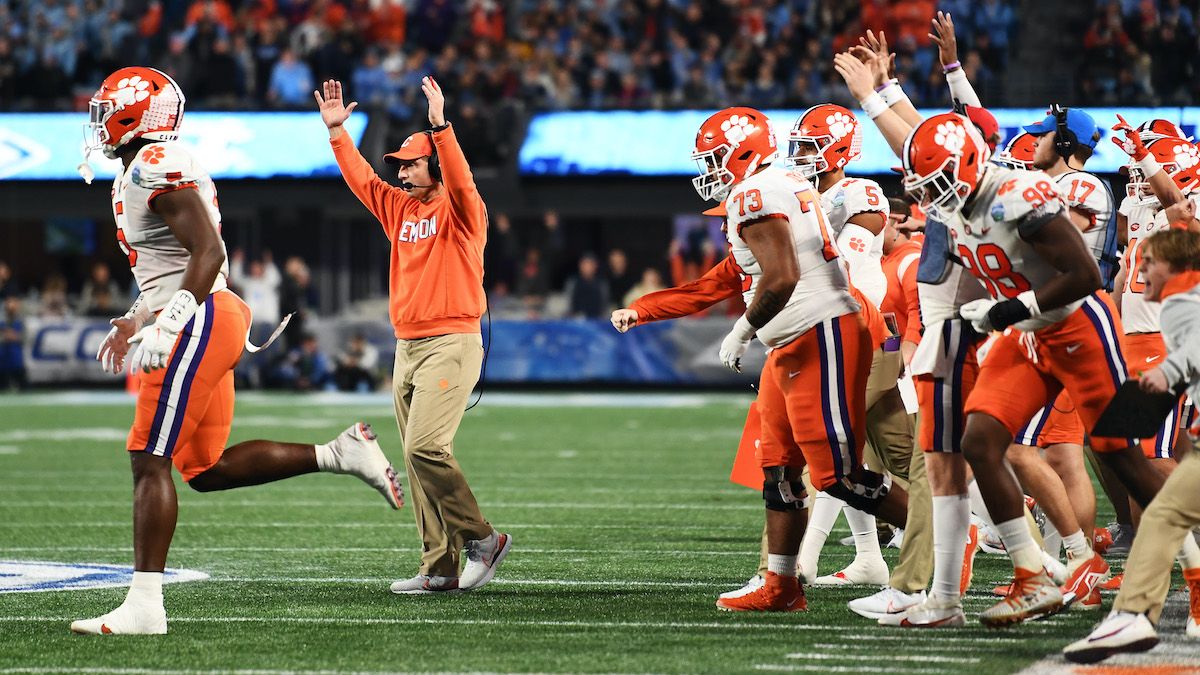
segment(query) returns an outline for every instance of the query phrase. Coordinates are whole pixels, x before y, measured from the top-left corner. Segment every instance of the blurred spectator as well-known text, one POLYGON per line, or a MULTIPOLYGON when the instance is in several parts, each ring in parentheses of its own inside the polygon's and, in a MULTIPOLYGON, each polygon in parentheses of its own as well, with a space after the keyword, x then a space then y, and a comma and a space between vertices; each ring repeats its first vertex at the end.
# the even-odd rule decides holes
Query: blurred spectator
POLYGON ((520 246, 509 217, 501 212, 490 223, 490 231, 484 253, 485 284, 491 289, 497 283, 502 283, 511 290, 516 280, 518 266, 521 262, 520 246))
POLYGON ((300 257, 291 257, 286 261, 281 293, 278 298, 277 316, 294 314, 283 336, 287 347, 295 347, 300 337, 304 335, 310 312, 315 311, 319 304, 316 289, 312 286, 310 270, 305 262, 300 257))
POLYGON ((362 334, 355 334, 345 350, 337 356, 337 364, 334 377, 338 389, 344 391, 370 392, 374 390, 379 380, 379 349, 370 344, 362 334))
POLYGON ((67 291, 68 286, 66 278, 61 274, 52 272, 45 280, 40 295, 40 304, 39 315, 49 317, 66 317, 69 313, 69 307, 67 291))
POLYGON ((524 303, 528 310, 531 318, 536 318, 540 315, 546 297, 550 290, 550 278, 548 270, 542 259, 540 249, 536 247, 531 247, 525 251, 524 261, 518 272, 514 290, 524 303))
POLYGON ((569 314, 574 317, 591 318, 599 318, 607 315, 610 310, 610 299, 608 285, 604 278, 598 274, 599 265, 595 255, 586 252, 578 261, 578 273, 567 281, 566 288, 569 314))
POLYGON ((268 274, 266 270, 267 264, 260 260, 255 260, 249 263, 246 276, 237 283, 241 291, 241 296, 251 310, 252 320, 252 335, 255 340, 263 340, 280 320, 280 311, 281 297, 278 279, 268 274))
POLYGON ((267 92, 267 101, 277 107, 292 108, 310 107, 312 102, 312 95, 315 85, 311 69, 307 63, 298 60, 292 49, 284 48, 272 69, 267 92))
POLYGON ((119 285, 111 277, 111 270, 105 262, 96 262, 92 267, 90 276, 83 285, 78 304, 78 313, 87 316, 105 316, 112 317, 124 314, 124 309, 115 314, 96 314, 96 307, 102 307, 104 312, 109 312, 113 311, 115 300, 123 295, 119 285))
POLYGON ((20 290, 12 276, 11 267, 4 261, 0 260, 0 301, 8 297, 20 294, 20 290))
POLYGON ((297 347, 292 348, 275 368, 273 374, 273 383, 277 386, 298 391, 317 391, 325 389, 333 389, 335 386, 329 357, 319 349, 316 335, 304 334, 297 347))
POLYGON ((23 389, 26 385, 26 374, 23 357, 24 324, 21 314, 21 302, 19 297, 10 294, 3 301, 3 313, 0 313, 0 389, 16 390, 23 389))
POLYGON ((115 299, 108 289, 103 287, 95 290, 92 296, 92 303, 82 314, 85 316, 99 318, 110 318, 124 315, 125 309, 118 309, 114 301, 115 299))
POLYGON ((661 274, 657 268, 649 267, 644 270, 640 281, 629 289, 622 297, 622 307, 628 307, 637 299, 649 293, 655 292, 667 288, 663 282, 661 274))
POLYGON ((614 249, 609 252, 608 259, 607 276, 609 287, 609 297, 615 302, 625 297, 629 290, 635 283, 634 275, 629 268, 626 253, 621 249, 614 249))

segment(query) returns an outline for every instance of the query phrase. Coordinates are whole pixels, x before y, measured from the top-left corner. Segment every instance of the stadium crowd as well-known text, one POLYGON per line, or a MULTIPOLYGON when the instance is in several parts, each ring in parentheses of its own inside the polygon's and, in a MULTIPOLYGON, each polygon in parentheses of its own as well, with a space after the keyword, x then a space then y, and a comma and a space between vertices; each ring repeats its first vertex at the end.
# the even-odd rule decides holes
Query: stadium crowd
POLYGON ((1085 58, 1081 66, 1078 80, 1082 105, 1192 105, 1200 91, 1195 75, 1200 67, 1200 51, 1197 47, 1200 30, 1195 13, 1180 0, 1143 1, 1139 0, 1100 0, 1083 39, 1085 58))

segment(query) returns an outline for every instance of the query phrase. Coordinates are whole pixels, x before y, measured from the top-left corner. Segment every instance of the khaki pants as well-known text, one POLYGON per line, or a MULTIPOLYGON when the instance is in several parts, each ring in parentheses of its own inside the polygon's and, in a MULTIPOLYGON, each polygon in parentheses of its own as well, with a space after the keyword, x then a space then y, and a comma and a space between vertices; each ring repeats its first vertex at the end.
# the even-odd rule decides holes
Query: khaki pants
POLYGON ((1183 459, 1145 511, 1125 566, 1125 577, 1112 609, 1146 614, 1153 624, 1158 622, 1169 587, 1174 560, 1187 536, 1191 536, 1191 528, 1200 522, 1200 453, 1191 452, 1183 459))
POLYGON ((404 452, 410 500, 423 546, 420 574, 455 577, 459 576, 459 557, 465 541, 486 538, 495 529, 485 520, 453 454, 453 439, 461 421, 468 398, 479 377, 483 353, 481 336, 477 334, 449 334, 416 339, 398 339, 393 377, 395 411, 404 452))
POLYGON ((909 478, 907 523, 897 565, 893 568, 888 586, 906 593, 915 593, 927 587, 934 568, 931 491, 927 475, 924 452, 914 448, 908 473, 909 478))

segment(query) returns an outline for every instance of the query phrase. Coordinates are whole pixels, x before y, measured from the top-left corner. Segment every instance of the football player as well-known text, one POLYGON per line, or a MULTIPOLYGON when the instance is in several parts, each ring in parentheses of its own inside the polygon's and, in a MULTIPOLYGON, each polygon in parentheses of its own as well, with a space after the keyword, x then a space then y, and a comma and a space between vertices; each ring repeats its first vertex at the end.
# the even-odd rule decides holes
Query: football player
POLYGON ((702 173, 692 181, 701 198, 726 201, 728 236, 734 261, 745 279, 743 293, 748 309, 721 344, 721 361, 736 372, 753 336, 772 349, 761 377, 757 402, 763 427, 760 449, 768 532, 768 569, 763 587, 740 597, 718 599, 718 608, 737 611, 792 611, 806 607, 797 572, 799 546, 804 533, 808 500, 800 473, 807 465, 813 486, 890 522, 904 522, 907 506, 904 490, 892 488, 890 478, 862 468, 861 453, 864 441, 866 384, 873 346, 871 336, 850 288, 849 279, 814 187, 801 175, 769 164, 778 149, 767 119, 761 112, 747 108, 728 108, 708 118, 698 131, 694 155, 702 173))
POLYGON ((394 509, 403 504, 400 480, 378 445, 368 424, 356 423, 331 442, 319 445, 253 440, 226 447, 234 411, 234 368, 246 347, 251 314, 246 304, 227 287, 226 249, 220 234, 221 217, 212 179, 178 140, 185 102, 183 91, 168 75, 150 68, 127 66, 107 77, 90 101, 88 154, 98 150, 123 164, 111 188, 117 240, 126 255, 141 293, 125 316, 111 320, 113 326, 97 354, 106 372, 117 373, 124 367, 141 372, 137 408, 127 443, 134 480, 134 571, 132 584, 123 605, 100 617, 72 622, 72 631, 85 634, 163 634, 168 630, 161 586, 165 564, 176 523, 177 501, 171 470, 174 465, 188 485, 201 493, 259 484, 318 471, 353 474, 379 491, 394 509), (127 359, 130 345, 138 347, 127 359))

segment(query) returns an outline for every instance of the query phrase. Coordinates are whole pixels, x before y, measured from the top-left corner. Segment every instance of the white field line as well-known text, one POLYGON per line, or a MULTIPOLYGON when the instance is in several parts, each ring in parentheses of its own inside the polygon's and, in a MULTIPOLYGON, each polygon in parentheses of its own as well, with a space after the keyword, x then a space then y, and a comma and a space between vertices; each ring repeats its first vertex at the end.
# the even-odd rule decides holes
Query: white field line
MULTIPOLYGON (((589 503, 548 503, 538 502, 516 503, 501 503, 491 502, 486 504, 487 508, 547 509, 630 510, 695 510, 706 511, 753 510, 762 512, 764 508, 762 504, 681 504, 625 503, 613 504, 589 503)), ((343 507, 381 508, 376 499, 369 502, 341 502, 332 505, 326 501, 304 501, 260 500, 220 501, 183 501, 180 505, 187 508, 208 507, 218 508, 231 507, 317 507, 328 508, 332 506, 343 507)), ((44 509, 49 508, 67 508, 78 511, 79 504, 71 501, 24 501, 20 502, 0 502, 0 508, 13 508, 24 507, 44 509)), ((88 508, 115 508, 131 506, 130 500, 87 501, 88 508)))
POLYGON ((184 669, 109 668, 97 667, 52 667, 10 667, 0 669, 0 674, 9 675, 27 674, 34 675, 68 673, 82 675, 499 675, 499 673, 484 671, 465 672, 461 671, 357 671, 335 670, 291 670, 269 669, 206 670, 184 669))
POLYGON ((756 664, 754 668, 761 671, 844 673, 897 674, 930 675, 944 673, 948 671, 937 669, 915 668, 907 668, 903 666, 889 665, 880 667, 858 666, 832 666, 821 663, 816 664, 756 664))
MULTIPOLYGON (((176 623, 313 624, 350 625, 429 625, 500 626, 531 626, 555 628, 606 628, 629 629, 705 629, 838 632, 845 628, 838 625, 770 623, 720 622, 628 622, 606 621, 520 620, 480 619, 445 619, 417 618, 405 619, 378 617, 348 618, 321 617, 170 617, 169 622, 176 623)), ((70 622, 78 617, 54 616, 0 616, 0 623, 23 623, 70 622)))
POLYGON ((785 658, 792 659, 850 661, 903 661, 941 663, 980 663, 983 659, 971 657, 955 657, 935 655, 922 655, 890 654, 886 656, 876 655, 852 655, 837 653, 820 653, 803 652, 786 654, 785 658))
MULTIPOLYGON (((421 547, 204 547, 172 546, 171 553, 221 553, 238 552, 255 553, 259 552, 276 553, 404 553, 421 551, 421 547)), ((538 554, 555 555, 564 554, 631 555, 638 554, 659 555, 732 556, 751 556, 757 554, 752 550, 732 551, 700 551, 673 549, 535 549, 517 548, 519 554, 538 554)), ((0 546, 0 553, 23 552, 100 552, 123 553, 131 552, 133 548, 129 546, 59 546, 37 547, 10 547, 0 546)))
MULTIPOLYGON (((509 524, 501 526, 507 530, 538 529, 571 530, 577 529, 634 530, 712 531, 730 531, 747 532, 746 526, 728 525, 681 525, 672 523, 654 524, 592 524, 586 523, 575 525, 536 523, 534 524, 509 524)), ((299 523, 295 522, 235 523, 217 521, 191 522, 184 521, 177 524, 176 528, 329 528, 333 529, 416 528, 415 522, 395 523, 299 523)), ((70 528, 131 527, 131 521, 98 521, 94 522, 79 522, 57 523, 53 526, 56 530, 70 528)), ((46 528, 46 522, 3 522, 3 528, 46 528)))
MULTIPOLYGON (((477 495, 495 492, 516 492, 524 494, 543 492, 553 493, 586 494, 614 494, 619 495, 630 494, 645 495, 645 488, 601 487, 575 488, 570 486, 554 485, 491 485, 485 480, 472 479, 472 489, 477 495)), ((712 488, 655 488, 655 494, 697 494, 715 497, 736 497, 745 496, 749 501, 757 494, 761 500, 761 491, 752 490, 740 486, 736 488, 722 484, 712 488)), ((9 485, 2 488, 5 493, 18 492, 31 492, 56 493, 61 491, 60 486, 42 485, 9 485)), ((304 492, 346 492, 346 485, 343 481, 337 484, 305 485, 304 492)), ((87 489, 89 493, 106 492, 128 494, 130 490, 129 485, 113 485, 89 485, 87 489)), ((351 501, 342 503, 356 504, 360 502, 351 501)), ((374 499, 360 503, 374 503, 374 499)), ((192 505, 185 497, 184 503, 192 505)), ((279 488, 265 488, 273 491, 279 488)), ((260 488, 257 492, 262 493, 264 489, 260 488)))
MULTIPOLYGON (((913 641, 911 632, 904 635, 853 634, 847 634, 843 636, 847 642, 867 640, 884 641, 894 641, 908 643, 913 641)), ((982 641, 980 637, 959 637, 945 636, 938 634, 935 644, 950 643, 965 643, 977 645, 982 641)), ((1008 643, 1026 643, 1026 639, 1014 637, 989 636, 985 637, 987 642, 1008 643)), ((841 648, 846 645, 837 645, 841 648)))

